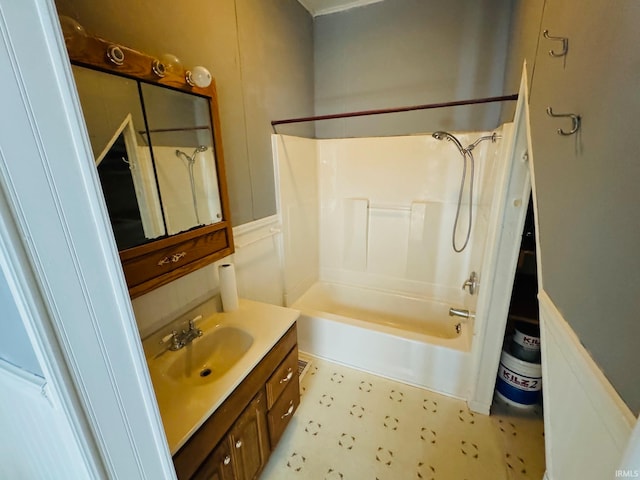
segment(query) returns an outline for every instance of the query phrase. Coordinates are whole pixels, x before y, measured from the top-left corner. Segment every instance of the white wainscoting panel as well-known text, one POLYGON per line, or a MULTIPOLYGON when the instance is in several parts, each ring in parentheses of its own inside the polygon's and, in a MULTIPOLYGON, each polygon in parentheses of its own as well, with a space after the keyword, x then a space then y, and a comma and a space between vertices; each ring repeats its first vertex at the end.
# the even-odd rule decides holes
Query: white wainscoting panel
POLYGON ((543 386, 547 480, 601 480, 614 478, 636 420, 632 413, 613 388, 547 294, 543 290, 539 295, 541 327, 541 340, 543 371, 543 386))
POLYGON ((0 360, 0 430, 1 434, 0 449, 0 479, 54 479, 91 478, 91 474, 85 467, 85 462, 78 448, 77 442, 62 413, 45 395, 45 380, 41 377, 28 373, 0 360))

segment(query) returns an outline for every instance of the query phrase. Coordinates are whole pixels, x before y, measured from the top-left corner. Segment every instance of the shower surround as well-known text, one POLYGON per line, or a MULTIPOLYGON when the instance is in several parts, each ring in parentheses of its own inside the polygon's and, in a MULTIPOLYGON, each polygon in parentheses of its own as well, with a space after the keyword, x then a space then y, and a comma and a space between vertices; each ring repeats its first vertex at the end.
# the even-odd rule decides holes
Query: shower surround
MULTIPOLYGON (((494 194, 505 156, 504 140, 481 142, 473 151, 475 162, 473 209, 474 218, 469 246, 461 253, 455 253, 451 245, 463 165, 462 154, 451 142, 435 140, 430 134, 409 136, 320 140, 274 135, 273 141, 279 213, 282 224, 281 253, 284 276, 285 303, 300 309, 299 335, 301 350, 345 364, 461 398, 466 396, 469 356, 475 321, 447 316, 448 306, 475 311, 477 299, 460 288, 472 271, 478 272, 482 283, 482 266, 494 194)), ((457 244, 465 237, 469 204, 467 192, 462 197, 457 244)), ((492 132, 469 132, 456 135, 465 146, 492 132)))

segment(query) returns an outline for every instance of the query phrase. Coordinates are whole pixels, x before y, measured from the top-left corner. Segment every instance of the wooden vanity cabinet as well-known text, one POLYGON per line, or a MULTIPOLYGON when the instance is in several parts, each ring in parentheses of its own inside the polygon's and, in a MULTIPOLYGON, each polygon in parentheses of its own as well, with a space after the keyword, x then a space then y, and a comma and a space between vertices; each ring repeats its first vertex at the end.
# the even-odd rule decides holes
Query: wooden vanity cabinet
POLYGON ((270 445, 266 418, 267 412, 265 396, 264 392, 260 392, 249 405, 237 420, 232 428, 192 478, 196 480, 251 480, 256 478, 265 465, 270 453, 270 445))
POLYGON ((297 332, 295 322, 291 327, 199 429, 172 458, 178 479, 203 480, 250 480, 257 479, 299 404, 300 397, 299 390, 297 332))
POLYGON ((236 478, 232 462, 231 445, 228 439, 220 443, 214 450, 194 476, 193 479, 202 480, 235 480, 236 478))

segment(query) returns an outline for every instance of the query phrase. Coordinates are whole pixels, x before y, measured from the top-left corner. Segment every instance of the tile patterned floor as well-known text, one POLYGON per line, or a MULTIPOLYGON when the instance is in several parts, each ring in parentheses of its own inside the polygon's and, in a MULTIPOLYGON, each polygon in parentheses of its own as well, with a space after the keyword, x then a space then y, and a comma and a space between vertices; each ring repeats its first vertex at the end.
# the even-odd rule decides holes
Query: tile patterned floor
POLYGON ((497 404, 493 416, 476 415, 469 411, 464 402, 345 367, 312 357, 301 383, 301 405, 263 472, 261 480, 362 480, 400 480, 409 479, 440 480, 540 480, 544 473, 544 461, 542 423, 540 411, 525 414, 505 404, 497 404))

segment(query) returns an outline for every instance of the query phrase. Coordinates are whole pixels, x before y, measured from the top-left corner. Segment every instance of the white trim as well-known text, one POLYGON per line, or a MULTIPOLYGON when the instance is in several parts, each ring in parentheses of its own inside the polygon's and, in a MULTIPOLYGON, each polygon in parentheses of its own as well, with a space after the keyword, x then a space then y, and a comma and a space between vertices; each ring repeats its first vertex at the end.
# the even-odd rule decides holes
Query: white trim
POLYGON ((233 231, 234 237, 248 234, 267 227, 272 227, 273 225, 278 223, 278 214, 273 215, 233 227, 233 231))
POLYGON ((530 166, 524 161, 529 130, 527 108, 528 90, 526 68, 522 76, 518 101, 513 124, 504 124, 503 131, 504 152, 501 156, 502 164, 501 168, 502 176, 498 182, 501 190, 495 192, 495 198, 493 202, 480 281, 474 336, 471 354, 471 372, 467 400, 469 408, 476 413, 488 414, 493 400, 493 394, 500 358, 522 234, 531 189, 530 176, 530 166))
POLYGON ((620 464, 620 470, 630 470, 638 472, 640 476, 640 421, 636 421, 635 426, 620 464))
POLYGON ((542 360, 546 458, 548 477, 569 480, 587 478, 612 478, 628 442, 636 419, 589 354, 546 292, 539 293, 542 360))
POLYGON ((234 244, 237 249, 241 249, 260 241, 268 238, 273 237, 281 232, 281 224, 280 226, 278 215, 274 215, 238 226, 233 228, 234 244))
POLYGON ((337 5, 321 8, 323 7, 318 8, 317 4, 320 3, 319 0, 298 0, 301 5, 314 17, 336 13, 380 2, 384 0, 344 0, 337 2, 333 2, 337 5))
POLYGON ((176 478, 155 401, 117 252, 100 190, 93 160, 53 0, 0 0, 0 58, 5 73, 0 80, 5 121, 11 121, 11 128, 0 128, 0 201, 0 226, 0 246, 6 262, 2 266, 42 369, 82 455, 82 459, 94 478, 176 478))
POLYGON ((44 395, 44 391, 46 384, 46 380, 42 377, 17 367, 14 365, 0 358, 0 377, 2 377, 0 384, 3 384, 8 381, 18 384, 25 390, 30 390, 34 393, 44 395))

